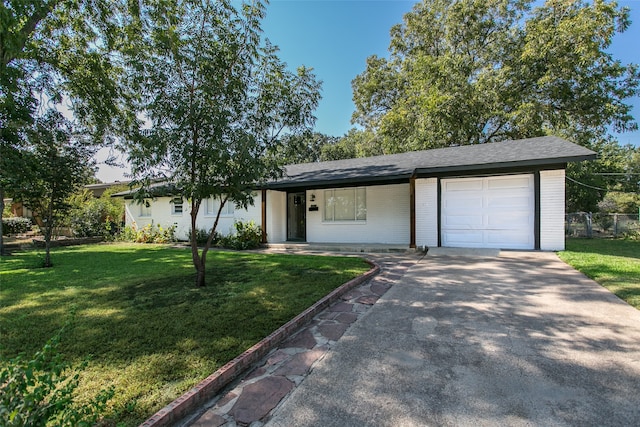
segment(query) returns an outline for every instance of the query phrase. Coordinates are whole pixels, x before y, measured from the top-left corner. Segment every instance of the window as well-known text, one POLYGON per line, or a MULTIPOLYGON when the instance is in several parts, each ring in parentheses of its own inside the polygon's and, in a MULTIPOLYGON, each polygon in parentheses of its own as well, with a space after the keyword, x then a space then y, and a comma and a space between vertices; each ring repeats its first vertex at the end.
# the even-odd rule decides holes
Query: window
POLYGON ((171 214, 174 215, 182 215, 183 211, 183 199, 180 197, 175 197, 171 202, 171 214))
POLYGON ((324 195, 324 220, 332 222, 345 221, 366 221, 366 188, 360 187, 358 188, 353 188, 329 190, 325 190, 324 195))
POLYGON ((140 217, 150 217, 152 216, 151 209, 151 202, 148 200, 144 200, 140 205, 140 217))
MULTIPOLYGON (((220 200, 212 198, 206 199, 205 214, 207 216, 213 216, 217 215, 220 204, 220 200)), ((234 216, 235 207, 234 202, 228 201, 223 208, 220 215, 223 216, 234 216)))

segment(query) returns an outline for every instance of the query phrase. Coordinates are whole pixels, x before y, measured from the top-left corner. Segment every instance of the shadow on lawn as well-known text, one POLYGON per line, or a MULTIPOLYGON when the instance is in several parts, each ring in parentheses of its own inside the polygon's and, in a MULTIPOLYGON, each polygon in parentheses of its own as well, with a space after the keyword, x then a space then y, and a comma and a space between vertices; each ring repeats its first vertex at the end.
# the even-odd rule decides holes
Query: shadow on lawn
POLYGON ((300 257, 272 257, 255 253, 211 253, 208 261, 207 286, 199 289, 194 286, 195 275, 190 264, 190 252, 172 249, 168 254, 158 254, 156 249, 92 250, 88 257, 78 248, 66 248, 58 253, 59 263, 51 270, 33 269, 27 274, 35 274, 36 281, 32 284, 13 283, 12 300, 0 310, 0 324, 4 326, 2 352, 9 357, 20 351, 31 355, 64 324, 73 306, 77 314, 75 324, 62 339, 61 351, 65 357, 77 361, 93 357, 83 381, 84 387, 96 389, 113 383, 116 387, 115 410, 127 425, 138 423, 189 387, 250 347, 336 287, 357 275, 354 271, 341 273, 339 263, 328 258, 311 263, 300 257), (55 283, 55 275, 64 273, 74 278, 72 283, 55 283), (323 273, 321 282, 309 271, 334 272, 330 279, 323 273), (176 273, 167 272, 158 277, 158 269, 169 264, 176 273), (149 272, 150 279, 139 271, 149 272))

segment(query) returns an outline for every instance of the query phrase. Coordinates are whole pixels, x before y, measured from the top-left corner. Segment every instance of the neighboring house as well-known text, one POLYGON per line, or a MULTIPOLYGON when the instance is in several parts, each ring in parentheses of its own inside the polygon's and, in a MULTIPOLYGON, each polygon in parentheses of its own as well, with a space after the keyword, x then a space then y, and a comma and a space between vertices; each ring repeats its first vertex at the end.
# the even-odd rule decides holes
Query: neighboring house
POLYGON ((17 217, 22 217, 31 219, 36 224, 36 220, 34 214, 28 207, 24 206, 22 202, 14 202, 12 198, 3 199, 5 208, 8 205, 12 216, 17 217))
POLYGON ((116 181, 114 182, 107 183, 89 184, 84 186, 84 188, 92 193, 95 198, 100 198, 105 191, 111 188, 118 186, 129 185, 132 181, 116 181))
MULTIPOLYGON (((529 139, 438 149, 381 156, 286 166, 285 177, 256 190, 255 205, 246 210, 229 205, 223 210, 218 229, 223 234, 230 232, 235 220, 253 220, 263 227, 263 241, 273 243, 292 241, 326 243, 376 243, 402 245, 409 247, 436 246, 486 248, 564 250, 565 170, 567 163, 595 159, 597 153, 557 137, 540 137, 529 139)), ((140 227, 152 222, 164 226, 176 224, 178 238, 186 239, 190 225, 188 203, 169 190, 141 204, 127 199, 127 224, 135 224, 140 227)), ((208 200, 203 205, 197 219, 198 228, 211 228, 217 211, 216 201, 208 200)), ((119 194, 131 199, 130 191, 119 194)))

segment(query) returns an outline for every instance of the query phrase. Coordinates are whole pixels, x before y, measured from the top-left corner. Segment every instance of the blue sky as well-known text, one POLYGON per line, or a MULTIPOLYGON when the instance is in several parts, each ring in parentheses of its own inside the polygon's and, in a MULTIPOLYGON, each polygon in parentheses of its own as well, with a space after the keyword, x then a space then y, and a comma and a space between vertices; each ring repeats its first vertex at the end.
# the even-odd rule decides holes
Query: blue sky
MULTIPOLYGON (((318 78, 323 81, 322 99, 316 112, 316 130, 329 135, 342 136, 352 127, 350 122, 353 109, 351 80, 364 71, 367 57, 372 55, 387 56, 390 38, 389 31, 394 24, 402 22, 403 15, 411 10, 416 1, 392 0, 272 0, 267 9, 267 15, 262 24, 265 36, 280 49, 279 57, 293 70, 302 65, 313 68, 318 78)), ((632 24, 626 33, 616 35, 609 52, 625 63, 640 63, 640 0, 619 0, 619 5, 630 7, 632 24)), ((122 180, 126 170, 102 166, 97 177, 104 181, 122 180)), ((621 143, 640 146, 640 132, 616 135, 621 143)), ((630 101, 634 106, 633 116, 640 120, 640 97, 630 101)))

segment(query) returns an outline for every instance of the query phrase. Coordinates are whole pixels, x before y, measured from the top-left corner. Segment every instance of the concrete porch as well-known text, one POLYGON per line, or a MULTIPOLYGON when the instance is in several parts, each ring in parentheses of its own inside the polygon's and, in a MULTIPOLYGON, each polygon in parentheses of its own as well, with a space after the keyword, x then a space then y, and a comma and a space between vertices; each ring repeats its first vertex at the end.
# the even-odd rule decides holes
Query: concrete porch
POLYGON ((333 252, 356 253, 410 253, 422 250, 410 248, 409 245, 387 244, 355 243, 317 243, 295 242, 285 242, 283 243, 267 243, 264 247, 270 250, 317 252, 333 252))

